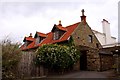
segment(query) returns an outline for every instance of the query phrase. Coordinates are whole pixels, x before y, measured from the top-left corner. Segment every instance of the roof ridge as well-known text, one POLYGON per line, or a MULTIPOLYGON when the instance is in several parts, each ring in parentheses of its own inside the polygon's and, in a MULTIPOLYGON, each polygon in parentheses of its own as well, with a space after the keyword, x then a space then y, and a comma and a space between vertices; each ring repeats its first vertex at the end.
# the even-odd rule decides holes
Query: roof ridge
POLYGON ((37 33, 45 34, 47 33, 38 32, 37 33))
POLYGON ((59 25, 56 26, 61 30, 67 31, 67 28, 59 25))
POLYGON ((46 33, 36 32, 40 35, 38 36, 42 36, 47 37, 47 34, 46 33))
POLYGON ((67 28, 80 23, 81 22, 79 22, 72 24, 65 27, 67 28))

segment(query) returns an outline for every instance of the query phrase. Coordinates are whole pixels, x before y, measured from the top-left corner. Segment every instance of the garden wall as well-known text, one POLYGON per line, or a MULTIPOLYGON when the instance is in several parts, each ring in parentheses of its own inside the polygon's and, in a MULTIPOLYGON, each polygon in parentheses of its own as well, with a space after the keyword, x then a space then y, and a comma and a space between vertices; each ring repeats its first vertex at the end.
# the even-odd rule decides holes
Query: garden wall
POLYGON ((114 62, 113 59, 113 55, 111 54, 100 54, 100 59, 101 67, 101 71, 112 69, 113 63, 114 62))
POLYGON ((90 50, 88 51, 87 52, 87 70, 94 71, 99 71, 100 69, 100 60, 98 52, 98 50, 90 50))

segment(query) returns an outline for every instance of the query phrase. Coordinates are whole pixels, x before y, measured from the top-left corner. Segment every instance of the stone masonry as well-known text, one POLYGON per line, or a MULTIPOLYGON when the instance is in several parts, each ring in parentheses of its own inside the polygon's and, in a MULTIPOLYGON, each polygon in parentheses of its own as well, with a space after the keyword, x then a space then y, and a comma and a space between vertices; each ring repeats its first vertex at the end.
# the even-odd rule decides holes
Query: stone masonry
POLYGON ((113 55, 107 54, 100 54, 100 59, 101 67, 101 71, 112 69, 113 63, 113 55))
POLYGON ((99 55, 97 50, 89 50, 87 54, 87 69, 90 70, 99 71, 100 69, 100 60, 99 55))

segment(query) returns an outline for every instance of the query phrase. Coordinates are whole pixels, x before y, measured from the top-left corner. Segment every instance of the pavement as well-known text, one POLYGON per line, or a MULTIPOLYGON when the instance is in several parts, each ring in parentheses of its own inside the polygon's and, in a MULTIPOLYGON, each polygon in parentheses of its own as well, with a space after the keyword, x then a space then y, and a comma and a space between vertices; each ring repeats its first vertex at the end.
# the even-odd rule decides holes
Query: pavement
POLYGON ((46 78, 108 78, 112 73, 112 71, 105 71, 101 72, 93 71, 78 71, 80 72, 75 72, 61 75, 50 76, 46 78))

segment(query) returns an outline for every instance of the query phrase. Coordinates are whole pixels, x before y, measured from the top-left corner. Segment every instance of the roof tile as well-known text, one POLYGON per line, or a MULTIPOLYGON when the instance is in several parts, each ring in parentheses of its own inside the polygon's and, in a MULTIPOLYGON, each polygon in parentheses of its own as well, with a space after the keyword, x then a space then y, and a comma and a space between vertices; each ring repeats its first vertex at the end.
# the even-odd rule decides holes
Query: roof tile
POLYGON ((47 37, 47 34, 41 33, 42 32, 37 32, 38 35, 42 37, 47 37))
POLYGON ((53 40, 53 32, 50 32, 46 34, 38 32, 37 33, 41 36, 45 37, 47 38, 43 39, 43 41, 37 45, 35 45, 35 38, 29 38, 26 40, 32 41, 34 41, 30 43, 26 48, 22 48, 23 44, 21 47, 22 50, 25 50, 37 47, 42 46, 44 44, 51 44, 60 42, 68 40, 68 39, 71 35, 80 22, 79 22, 77 23, 76 23, 72 25, 66 26, 68 27, 56 26, 61 30, 62 30, 66 31, 61 38, 57 40, 53 40))

